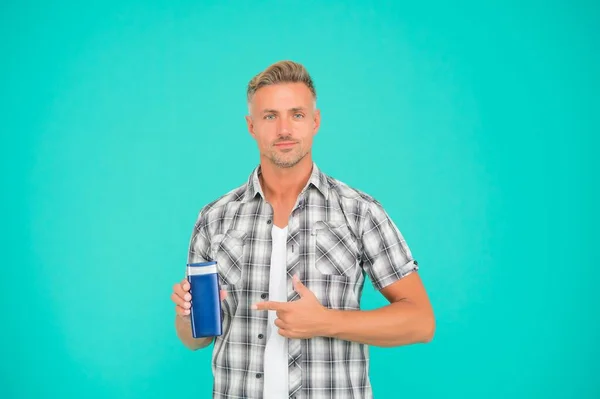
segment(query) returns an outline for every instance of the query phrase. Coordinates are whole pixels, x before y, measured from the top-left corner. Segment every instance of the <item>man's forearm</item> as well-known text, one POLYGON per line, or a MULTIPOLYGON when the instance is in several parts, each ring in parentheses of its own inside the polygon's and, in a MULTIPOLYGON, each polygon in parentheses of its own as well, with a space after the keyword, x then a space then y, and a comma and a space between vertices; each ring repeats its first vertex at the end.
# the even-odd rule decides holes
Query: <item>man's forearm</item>
POLYGON ((328 310, 329 317, 326 322, 323 335, 345 340, 363 343, 369 345, 387 347, 429 342, 433 337, 435 325, 432 309, 420 307, 409 301, 398 301, 378 309, 365 311, 357 310, 328 310))
POLYGON ((191 350, 195 350, 203 348, 209 345, 212 341, 214 337, 198 338, 193 338, 191 329, 191 325, 190 321, 189 316, 184 317, 176 315, 175 324, 177 335, 184 345, 191 350))

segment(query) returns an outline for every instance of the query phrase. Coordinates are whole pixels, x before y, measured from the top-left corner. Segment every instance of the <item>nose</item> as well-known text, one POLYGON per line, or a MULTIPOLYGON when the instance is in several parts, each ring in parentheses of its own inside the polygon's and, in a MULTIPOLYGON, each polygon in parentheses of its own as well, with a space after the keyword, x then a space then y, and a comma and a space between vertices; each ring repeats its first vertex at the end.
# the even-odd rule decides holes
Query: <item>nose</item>
POLYGON ((291 132, 291 121, 287 118, 279 118, 278 121, 277 132, 279 136, 285 136, 290 134, 291 132))

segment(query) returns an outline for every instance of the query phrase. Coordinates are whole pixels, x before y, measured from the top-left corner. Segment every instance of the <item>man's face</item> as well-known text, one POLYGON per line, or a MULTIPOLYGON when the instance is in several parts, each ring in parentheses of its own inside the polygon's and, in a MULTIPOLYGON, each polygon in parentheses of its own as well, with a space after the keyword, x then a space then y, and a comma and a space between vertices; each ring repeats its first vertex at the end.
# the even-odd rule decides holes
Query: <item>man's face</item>
POLYGON ((249 132, 256 139, 261 157, 266 157, 276 166, 283 168, 289 168, 294 166, 310 153, 314 136, 317 132, 320 124, 320 112, 315 109, 315 103, 311 91, 304 83, 284 83, 262 87, 254 95, 250 104, 250 115, 246 117, 249 132))

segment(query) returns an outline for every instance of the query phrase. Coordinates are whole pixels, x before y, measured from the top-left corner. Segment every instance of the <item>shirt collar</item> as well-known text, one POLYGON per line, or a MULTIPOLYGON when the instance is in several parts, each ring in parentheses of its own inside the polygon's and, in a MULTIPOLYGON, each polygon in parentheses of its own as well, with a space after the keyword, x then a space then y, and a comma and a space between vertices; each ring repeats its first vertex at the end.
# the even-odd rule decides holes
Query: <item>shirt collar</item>
MULTIPOLYGON (((321 172, 314 161, 313 164, 311 175, 306 185, 302 190, 301 194, 305 192, 311 185, 317 188, 326 199, 328 198, 329 190, 329 183, 325 174, 321 172)), ((259 164, 253 171, 249 177, 245 193, 242 202, 247 202, 253 199, 259 193, 263 199, 265 198, 260 184, 259 177, 261 173, 261 167, 259 164)))

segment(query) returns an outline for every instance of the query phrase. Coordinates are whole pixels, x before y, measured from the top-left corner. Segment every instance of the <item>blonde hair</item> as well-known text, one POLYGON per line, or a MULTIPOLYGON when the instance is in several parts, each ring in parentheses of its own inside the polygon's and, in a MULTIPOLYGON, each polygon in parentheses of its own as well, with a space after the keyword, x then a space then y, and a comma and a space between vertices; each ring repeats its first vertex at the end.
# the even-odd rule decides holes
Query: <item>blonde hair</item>
POLYGON ((281 83, 303 83, 308 87, 316 102, 316 90, 312 79, 304 66, 294 61, 284 60, 271 65, 263 71, 254 76, 250 81, 247 88, 247 98, 248 104, 252 99, 253 95, 261 88, 265 86, 281 83))

